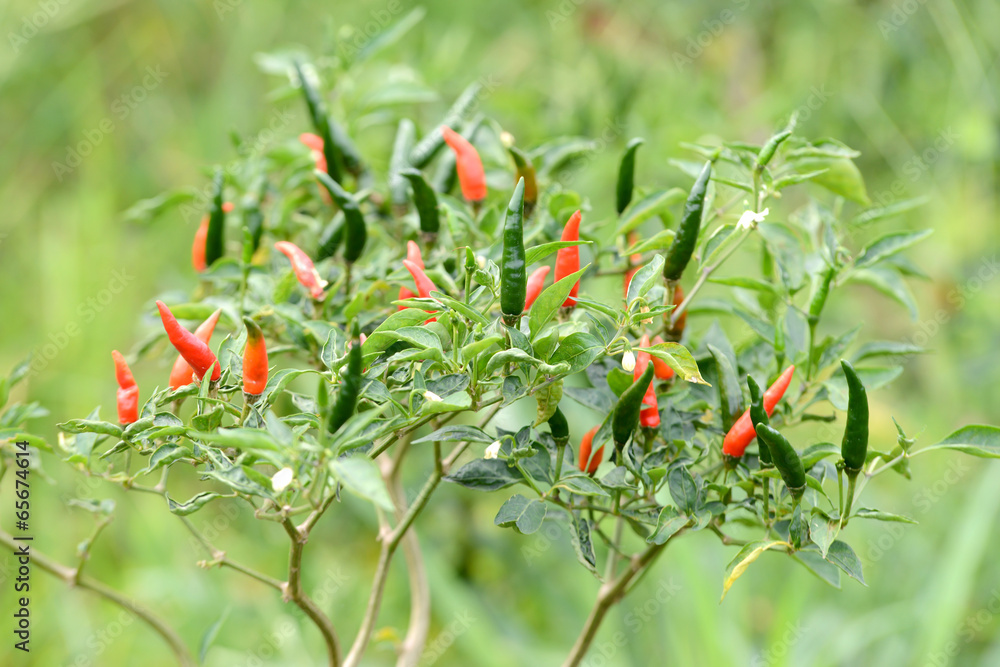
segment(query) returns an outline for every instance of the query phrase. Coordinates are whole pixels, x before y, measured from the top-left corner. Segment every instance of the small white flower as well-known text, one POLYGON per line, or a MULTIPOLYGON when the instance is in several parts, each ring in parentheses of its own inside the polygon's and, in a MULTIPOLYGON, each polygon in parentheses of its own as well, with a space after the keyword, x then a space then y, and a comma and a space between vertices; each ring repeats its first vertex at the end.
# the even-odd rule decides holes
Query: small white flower
POLYGON ((514 145, 515 141, 514 137, 511 133, 507 131, 503 131, 500 135, 500 139, 501 143, 504 147, 508 148, 514 145))
POLYGON ((635 368, 636 363, 636 359, 634 354, 631 350, 627 350, 624 354, 622 360, 622 367, 625 371, 629 372, 633 372, 635 368))
POLYGON ((758 223, 763 222, 769 212, 769 208, 765 208, 762 212, 756 213, 750 210, 746 210, 741 216, 737 224, 737 229, 754 229, 758 223))
POLYGON ((501 441, 495 441, 485 449, 484 459, 497 459, 501 446, 501 441))
POLYGON ((440 402, 442 399, 440 396, 428 390, 423 393, 423 397, 428 401, 440 402))
POLYGON ((275 492, 281 492, 291 484, 294 476, 293 470, 291 468, 285 467, 276 472, 271 479, 272 487, 275 492))

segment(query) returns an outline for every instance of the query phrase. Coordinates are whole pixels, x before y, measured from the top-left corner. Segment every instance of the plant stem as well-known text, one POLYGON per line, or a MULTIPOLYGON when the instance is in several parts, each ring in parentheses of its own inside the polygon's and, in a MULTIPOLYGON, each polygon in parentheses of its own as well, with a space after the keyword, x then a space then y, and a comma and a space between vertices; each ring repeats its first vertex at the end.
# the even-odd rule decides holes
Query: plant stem
MULTIPOLYGON (((63 580, 66 584, 90 591, 131 613, 151 627, 154 631, 162 637, 169 646, 178 664, 182 667, 196 667, 196 662, 184 642, 172 627, 148 610, 102 583, 84 575, 77 576, 76 570, 65 566, 31 548, 31 561, 41 569, 63 580)), ((19 553, 20 544, 9 534, 0 529, 0 543, 14 554, 19 553)))
POLYGON ((206 563, 209 565, 214 564, 227 567, 250 577, 279 591, 283 590, 283 582, 231 560, 227 557, 225 552, 214 547, 193 525, 187 517, 179 516, 183 523, 209 554, 212 560, 206 563))
MULTIPOLYGON (((303 590, 301 580, 302 557, 305 545, 308 540, 309 531, 321 512, 316 509, 301 527, 296 527, 287 517, 281 522, 291 541, 289 556, 289 580, 281 585, 283 596, 286 602, 290 601, 294 603, 309 617, 319 630, 326 644, 329 667, 340 667, 340 651, 337 636, 330 620, 307 594, 303 590)), ((322 509, 328 506, 327 502, 322 509)))

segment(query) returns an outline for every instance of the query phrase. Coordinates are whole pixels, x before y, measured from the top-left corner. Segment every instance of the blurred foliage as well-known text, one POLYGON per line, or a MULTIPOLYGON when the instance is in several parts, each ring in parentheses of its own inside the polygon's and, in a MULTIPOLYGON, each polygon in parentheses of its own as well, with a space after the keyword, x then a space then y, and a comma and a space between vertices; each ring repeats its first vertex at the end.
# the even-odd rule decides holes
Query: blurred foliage
MULTIPOLYGON (((907 362, 907 379, 872 404, 873 423, 887 424, 891 412, 928 442, 943 437, 954 423, 1000 422, 995 396, 1000 374, 997 262, 1000 169, 1000 6, 993 0, 753 3, 748 0, 666 3, 426 3, 426 18, 390 50, 383 74, 442 91, 442 99, 410 102, 424 126, 473 78, 498 84, 484 105, 529 146, 553 134, 583 134, 607 145, 573 187, 612 191, 617 157, 630 136, 646 137, 638 168, 652 182, 676 178, 668 158, 688 158, 678 142, 712 133, 762 142, 798 108, 802 135, 836 136, 864 153, 858 161, 877 203, 926 195, 930 202, 892 225, 935 228, 933 238, 912 251, 930 279, 916 288, 920 315, 912 321, 863 286, 842 292, 827 308, 840 325, 865 320, 874 337, 905 337, 934 349, 907 362)), ((412 6, 395 0, 333 9, 326 3, 160 2, 11 0, 0 7, 5 45, 0 50, 0 123, 5 130, 0 161, 0 267, 3 325, 0 368, 10 368, 32 348, 45 363, 12 393, 47 406, 53 418, 33 422, 34 430, 54 440, 54 423, 114 400, 114 382, 107 350, 135 344, 147 295, 189 285, 189 242, 199 216, 172 215, 143 227, 123 222, 122 212, 138 200, 180 185, 208 186, 207 166, 234 158, 230 133, 270 141, 260 130, 286 122, 274 109, 288 110, 288 136, 309 125, 298 99, 263 105, 274 82, 255 67, 255 54, 289 46, 337 55, 361 49, 412 6)), ((915 468, 915 480, 882 486, 871 503, 920 520, 919 530, 857 526, 869 589, 851 585, 839 592, 766 556, 719 607, 720 575, 730 554, 692 538, 667 555, 640 592, 617 609, 596 641, 611 665, 646 665, 651 654, 670 664, 870 665, 881 664, 996 664, 1000 659, 1000 621, 988 606, 1000 592, 1000 565, 987 557, 1000 505, 1000 467, 965 457, 915 468), (654 594, 662 584, 672 597, 664 606, 654 594)), ((501 498, 475 499, 452 487, 435 500, 440 518, 417 526, 428 551, 441 665, 553 664, 575 635, 596 586, 557 539, 515 536, 490 525, 501 498), (459 523, 470 527, 457 544, 434 524, 459 523)), ((274 596, 224 571, 201 572, 193 563, 201 554, 153 496, 123 503, 94 552, 88 571, 175 621, 192 647, 219 617, 226 598, 235 601, 206 665, 307 663, 312 631, 274 596)), ((3 664, 159 664, 153 634, 109 607, 34 570, 31 662, 0 645, 3 664)), ((310 586, 349 630, 359 617, 377 544, 343 553, 374 527, 359 503, 351 522, 320 524, 313 537, 310 586)), ((69 497, 122 499, 119 491, 58 471, 50 484, 35 476, 37 545, 66 562, 92 527, 69 497)), ((228 549, 253 554, 255 543, 280 543, 276 528, 219 512, 202 518, 228 549)), ((388 156, 394 125, 375 118, 351 130, 368 154, 388 156)), ((405 622, 408 602, 403 591, 387 601, 378 638, 388 646, 405 622)), ((8 596, 12 559, 0 555, 0 578, 8 596)), ((873 446, 895 440, 891 428, 873 431, 873 446)), ((279 572, 285 563, 260 559, 257 568, 279 572)), ((0 508, 11 507, 10 489, 2 489, 0 508)))

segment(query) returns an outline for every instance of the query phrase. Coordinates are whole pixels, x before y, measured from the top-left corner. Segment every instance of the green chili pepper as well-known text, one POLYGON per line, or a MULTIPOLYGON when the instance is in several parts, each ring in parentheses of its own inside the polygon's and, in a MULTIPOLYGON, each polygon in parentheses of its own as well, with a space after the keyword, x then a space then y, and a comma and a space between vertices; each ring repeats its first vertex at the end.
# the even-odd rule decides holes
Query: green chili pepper
POLYGON ((784 141, 790 137, 793 131, 790 127, 771 137, 760 150, 757 157, 755 168, 757 172, 761 172, 774 156, 778 148, 784 141))
POLYGON ((763 440, 769 450, 773 464, 780 474, 793 498, 797 500, 803 495, 806 483, 804 467, 798 454, 786 438, 774 428, 767 424, 760 424, 756 431, 759 439, 763 440))
POLYGON ((331 410, 328 421, 328 430, 332 433, 336 433, 350 417, 354 414, 361 388, 362 378, 362 352, 356 324, 352 335, 353 343, 348 353, 348 360, 346 372, 342 375, 338 397, 331 410))
POLYGON ((439 231, 440 220, 437 197, 433 189, 427 182, 420 171, 412 168, 401 170, 400 175, 409 181, 413 192, 413 200, 419 216, 421 231, 426 234, 435 234, 439 231))
POLYGON ((644 398, 654 375, 655 369, 653 364, 649 363, 643 372, 621 395, 614 409, 612 417, 612 436, 617 450, 621 450, 628 441, 638 424, 644 398))
POLYGON ((828 297, 832 281, 836 273, 835 268, 830 267, 821 275, 814 276, 813 286, 808 307, 808 323, 813 326, 817 323, 828 297))
POLYGON ((344 166, 350 173, 356 177, 360 175, 364 170, 364 165, 359 151, 342 126, 333 119, 328 117, 330 128, 331 137, 334 145, 342 157, 344 166))
POLYGON ((414 142, 416 130, 415 125, 408 119, 404 118, 399 123, 389 164, 388 181, 391 203, 396 207, 404 211, 408 204, 408 183, 402 172, 409 167, 408 156, 414 142))
POLYGON ((300 61, 296 61, 294 65, 302 90, 307 105, 307 109, 314 128, 323 141, 323 152, 327 167, 328 174, 334 181, 338 182, 342 179, 341 168, 342 159, 337 149, 337 145, 333 139, 331 125, 325 106, 319 93, 305 75, 300 61))
POLYGON ((366 241, 367 232, 364 218, 355 199, 328 175, 316 169, 317 177, 340 208, 344 214, 344 260, 350 263, 355 262, 362 254, 366 241))
POLYGON ((619 217, 632 200, 634 184, 634 172, 637 149, 645 142, 643 138, 633 138, 628 143, 620 163, 616 192, 616 209, 619 217))
MULTIPOLYGON (((748 375, 747 382, 750 394, 751 400, 749 411, 750 416, 755 432, 760 425, 769 425, 769 419, 763 403, 763 393, 754 379, 748 375)), ((758 435, 758 457, 762 468, 768 468, 773 467, 770 450, 758 435)))
POLYGON ((711 175, 711 160, 705 164, 697 179, 685 203, 684 214, 673 242, 668 251, 664 268, 664 276, 667 280, 674 281, 679 280, 693 253, 696 245, 700 229, 706 195, 711 175))
POLYGON ((477 80, 469 85, 458 97, 446 114, 444 120, 440 123, 436 124, 434 129, 415 145, 409 155, 409 164, 417 169, 421 169, 427 165, 444 146, 444 141, 440 126, 444 124, 455 129, 468 115, 476 107, 482 86, 477 80))
POLYGON ((524 179, 519 179, 507 208, 503 236, 503 247, 501 267, 501 293, 500 300, 504 323, 511 327, 516 326, 523 310, 526 296, 526 262, 523 235, 523 215, 524 179))
POLYGON ((869 436, 869 408, 866 389, 852 365, 847 360, 842 360, 841 364, 846 377, 849 393, 849 399, 847 417, 842 444, 842 456, 847 474, 856 476, 865 463, 867 453, 869 436))
POLYGON ((316 257, 317 262, 332 256, 335 254, 343 239, 344 233, 344 216, 343 211, 339 211, 322 231, 318 240, 318 246, 316 257))
POLYGON ((259 188, 255 195, 251 195, 243 199, 243 205, 244 225, 249 232, 250 240, 250 254, 252 255, 259 247, 264 229, 264 216, 260 206, 267 195, 268 183, 266 178, 262 178, 260 182, 259 188))
POLYGON ((224 255, 224 238, 225 212, 223 208, 223 189, 224 181, 221 169, 216 169, 213 179, 212 201, 210 211, 208 229, 205 244, 205 264, 208 268, 216 261, 224 255))
POLYGON ((567 444, 569 437, 569 428, 567 419, 558 406, 555 411, 548 420, 548 424, 553 438, 557 444, 567 444))
POLYGON ((537 202, 538 196, 538 191, 536 173, 535 168, 528 157, 522 151, 511 145, 508 150, 514 161, 516 169, 515 181, 523 177, 525 181, 524 212, 525 217, 530 217, 537 202))
POLYGON ((716 364, 718 391, 723 430, 728 431, 742 413, 742 396, 736 374, 728 357, 714 346, 709 343, 708 348, 716 364))

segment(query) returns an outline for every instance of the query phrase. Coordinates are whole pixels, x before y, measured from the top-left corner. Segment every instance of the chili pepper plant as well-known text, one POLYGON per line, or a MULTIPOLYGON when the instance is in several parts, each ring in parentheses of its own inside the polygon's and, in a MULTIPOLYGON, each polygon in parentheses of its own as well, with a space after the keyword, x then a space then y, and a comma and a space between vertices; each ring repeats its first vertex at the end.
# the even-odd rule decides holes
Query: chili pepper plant
MULTIPOLYGON (((901 374, 901 358, 922 351, 903 341, 866 341, 857 327, 838 333, 824 319, 828 305, 870 285, 905 305, 912 266, 903 253, 927 233, 887 230, 900 207, 870 207, 850 146, 797 135, 794 118, 763 145, 731 140, 653 147, 636 138, 623 145, 620 172, 603 175, 606 188, 575 191, 561 177, 596 144, 576 137, 525 146, 502 117, 488 116, 478 82, 468 87, 438 123, 379 117, 393 139, 388 153, 369 152, 347 131, 359 110, 330 113, 341 79, 354 77, 353 65, 320 68, 315 63, 274 55, 284 100, 305 110, 303 125, 214 175, 204 202, 180 192, 141 203, 141 215, 177 216, 178 203, 206 220, 194 238, 189 297, 148 301, 146 340, 107 340, 108 378, 118 371, 118 408, 63 422, 60 443, 67 464, 110 483, 162 495, 164 509, 197 533, 188 517, 211 504, 241 503, 288 536, 288 571, 260 573, 199 535, 210 565, 240 572, 302 610, 317 630, 315 649, 331 665, 362 665, 377 627, 389 569, 400 552, 420 547, 407 537, 433 516, 439 494, 487 493, 498 508, 494 524, 516 541, 554 522, 593 581, 594 606, 580 610, 578 638, 566 646, 565 666, 580 665, 609 609, 638 588, 672 543, 700 530, 716 534, 732 562, 719 576, 721 596, 766 552, 839 587, 843 578, 864 581, 848 527, 859 521, 910 521, 868 505, 865 488, 886 474, 909 474, 910 458, 941 448, 996 457, 1000 441, 997 427, 969 425, 922 449, 898 424, 898 438, 869 440, 869 396, 901 374), (381 545, 364 618, 346 619, 314 602, 302 582, 312 529, 338 512, 346 492, 369 501, 380 528, 369 537, 381 545), (184 467, 198 473, 202 490, 180 498, 171 479, 184 467), (424 475, 423 488, 411 498, 402 493, 398 478, 403 465, 424 475), (673 152, 669 179, 646 176, 673 152), (521 422, 514 429, 495 425, 500 412, 521 422)), ((428 620, 416 612, 398 656, 399 665, 417 665, 428 639, 428 620)), ((195 661, 166 621, 151 622, 184 666, 195 661)), ((419 568, 410 571, 409 594, 434 598, 419 568)), ((176 244, 186 249, 193 236, 178 232, 176 244)))

